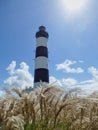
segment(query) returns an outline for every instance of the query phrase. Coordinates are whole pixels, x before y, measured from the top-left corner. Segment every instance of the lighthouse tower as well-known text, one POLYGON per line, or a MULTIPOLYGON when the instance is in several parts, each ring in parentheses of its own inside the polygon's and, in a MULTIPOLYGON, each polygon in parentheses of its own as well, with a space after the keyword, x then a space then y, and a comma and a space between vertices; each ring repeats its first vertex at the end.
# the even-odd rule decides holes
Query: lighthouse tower
POLYGON ((39 30, 36 34, 36 50, 35 59, 35 63, 34 78, 34 87, 40 86, 42 82, 43 83, 49 83, 49 77, 48 62, 48 51, 47 44, 49 35, 48 34, 46 31, 46 28, 44 26, 40 26, 39 29, 39 30))

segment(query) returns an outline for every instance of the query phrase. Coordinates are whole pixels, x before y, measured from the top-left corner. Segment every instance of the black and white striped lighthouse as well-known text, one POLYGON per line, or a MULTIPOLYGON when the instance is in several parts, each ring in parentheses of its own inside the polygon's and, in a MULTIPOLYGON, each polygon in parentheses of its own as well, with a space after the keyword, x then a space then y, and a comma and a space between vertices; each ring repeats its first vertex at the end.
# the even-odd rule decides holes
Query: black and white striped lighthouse
POLYGON ((42 82, 43 83, 49 83, 49 77, 48 62, 48 51, 47 44, 49 35, 48 34, 46 31, 46 28, 44 26, 40 26, 39 29, 39 30, 36 34, 36 50, 35 59, 35 63, 34 78, 34 87, 40 86, 42 82))

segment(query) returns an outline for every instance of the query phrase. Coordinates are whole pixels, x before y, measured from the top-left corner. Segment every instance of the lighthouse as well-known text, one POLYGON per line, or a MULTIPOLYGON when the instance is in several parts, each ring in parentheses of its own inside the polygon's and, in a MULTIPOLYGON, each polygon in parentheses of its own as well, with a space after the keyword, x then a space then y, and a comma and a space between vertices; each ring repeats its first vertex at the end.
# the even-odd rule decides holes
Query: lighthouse
POLYGON ((49 77, 48 62, 48 49, 47 44, 49 35, 46 31, 46 28, 44 26, 40 26, 38 31, 35 36, 36 38, 36 46, 35 59, 35 63, 34 78, 34 87, 38 87, 39 86, 43 83, 49 83, 49 77))

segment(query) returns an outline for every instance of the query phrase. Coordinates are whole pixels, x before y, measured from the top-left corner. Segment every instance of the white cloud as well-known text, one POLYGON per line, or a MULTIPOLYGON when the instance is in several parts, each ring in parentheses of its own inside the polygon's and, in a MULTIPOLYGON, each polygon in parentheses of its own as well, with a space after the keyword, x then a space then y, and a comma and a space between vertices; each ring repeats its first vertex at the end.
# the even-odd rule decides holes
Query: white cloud
MULTIPOLYGON (((50 84, 52 84, 64 87, 67 89, 75 88, 78 87, 76 88, 80 88, 87 94, 89 94, 96 91, 97 93, 98 91, 98 69, 93 66, 88 68, 88 73, 91 74, 92 78, 90 79, 79 82, 75 79, 70 77, 61 79, 57 79, 56 77, 52 76, 48 77, 50 78, 50 84)), ((21 62, 20 65, 20 66, 17 70, 16 67, 16 62, 14 61, 13 60, 9 66, 8 66, 7 70, 10 76, 3 82, 7 84, 8 84, 8 85, 16 87, 21 87, 19 88, 23 89, 28 86, 29 88, 29 86, 33 86, 33 78, 30 72, 29 71, 29 67, 25 62, 21 62)), ((63 63, 58 65, 57 66, 58 71, 59 69, 63 69, 67 68, 66 71, 73 73, 73 72, 75 73, 79 73, 77 68, 75 69, 70 67, 70 65, 76 64, 78 62, 74 61, 73 61, 68 60, 63 63)), ((4 93, 1 89, 0 94, 1 95, 5 94, 4 93)))
POLYGON ((59 70, 63 70, 67 73, 83 73, 85 71, 83 69, 79 67, 77 68, 71 68, 71 65, 73 65, 77 63, 77 61, 72 61, 68 59, 63 62, 64 63, 58 64, 56 65, 56 69, 59 70))
POLYGON ((25 62, 21 62, 20 64, 20 68, 18 69, 16 69, 16 61, 12 61, 10 65, 8 66, 7 71, 8 71, 10 76, 4 81, 4 83, 10 85, 10 86, 19 87, 22 89, 24 89, 26 87, 33 86, 33 78, 30 72, 29 71, 29 67, 25 62))
POLYGON ((96 80, 98 80, 98 70, 94 67, 93 66, 88 68, 88 72, 94 76, 92 77, 96 80))
POLYGON ((57 86, 67 87, 65 88, 70 87, 71 87, 77 84, 77 80, 76 80, 73 78, 68 78, 64 79, 64 78, 60 80, 53 76, 50 76, 50 84, 59 85, 57 86))
POLYGON ((92 81, 90 81, 90 80, 81 82, 77 85, 76 86, 76 87, 81 88, 84 92, 86 94, 90 94, 94 92, 98 92, 98 81, 91 80, 92 81))
POLYGON ((53 81, 57 81, 58 84, 59 82, 58 86, 60 83, 60 86, 64 87, 69 90, 69 89, 76 88, 80 88, 82 91, 82 93, 80 94, 85 95, 90 94, 94 92, 98 92, 98 69, 93 66, 88 68, 88 73, 91 74, 92 78, 91 76, 91 79, 86 80, 79 82, 75 79, 73 78, 67 78, 63 79, 65 78, 59 80, 59 79, 54 78, 56 77, 51 77, 55 80, 53 81))
POLYGON ((71 90, 69 89, 77 88, 81 89, 81 93, 78 93, 82 95, 87 95, 93 93, 94 92, 98 92, 98 81, 94 80, 93 79, 80 82, 79 82, 73 78, 68 78, 59 80, 54 77, 51 78, 56 79, 54 80, 58 82, 54 82, 54 85, 56 85, 66 88, 66 90, 71 90))
POLYGON ((3 97, 5 93, 4 91, 0 90, 0 97, 3 97))
POLYGON ((53 76, 51 76, 49 77, 50 83, 50 84, 59 85, 57 86, 62 86, 61 82, 60 81, 60 80, 53 76))
POLYGON ((66 87, 66 86, 69 87, 73 86, 77 84, 77 81, 75 79, 71 78, 66 78, 68 79, 63 79, 61 80, 62 84, 62 85, 66 87))
POLYGON ((92 79, 84 81, 81 82, 79 86, 79 87, 83 88, 83 90, 87 91, 89 93, 94 92, 98 92, 98 72, 97 68, 96 68, 93 66, 88 68, 88 72, 92 75, 92 79))
POLYGON ((16 61, 12 61, 11 65, 10 63, 9 65, 7 69, 6 69, 9 73, 10 75, 14 75, 13 74, 15 70, 16 65, 16 61))

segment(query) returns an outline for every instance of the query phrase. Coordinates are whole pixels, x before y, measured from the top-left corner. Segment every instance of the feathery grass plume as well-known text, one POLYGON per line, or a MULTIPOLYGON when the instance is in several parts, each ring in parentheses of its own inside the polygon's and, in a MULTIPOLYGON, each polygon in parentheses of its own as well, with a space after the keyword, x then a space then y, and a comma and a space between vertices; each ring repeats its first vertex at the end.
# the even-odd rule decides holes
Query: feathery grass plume
POLYGON ((20 97, 22 96, 21 90, 18 88, 13 87, 11 90, 14 92, 20 97))
POLYGON ((22 115, 19 115, 15 116, 7 117, 6 122, 6 128, 5 126, 6 130, 12 130, 10 129, 15 130, 24 130, 24 123, 25 125, 24 121, 24 117, 22 115))
POLYGON ((42 84, 44 85, 34 89, 29 93, 24 92, 18 88, 13 88, 9 89, 5 88, 6 94, 3 98, 0 99, 0 130, 97 130, 98 128, 98 93, 94 93, 88 96, 82 97, 84 96, 77 96, 77 93, 82 90, 74 89, 66 90, 66 89, 52 85, 48 85, 42 84))

